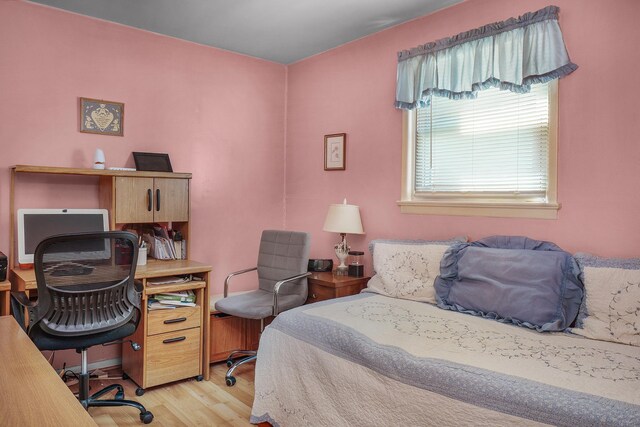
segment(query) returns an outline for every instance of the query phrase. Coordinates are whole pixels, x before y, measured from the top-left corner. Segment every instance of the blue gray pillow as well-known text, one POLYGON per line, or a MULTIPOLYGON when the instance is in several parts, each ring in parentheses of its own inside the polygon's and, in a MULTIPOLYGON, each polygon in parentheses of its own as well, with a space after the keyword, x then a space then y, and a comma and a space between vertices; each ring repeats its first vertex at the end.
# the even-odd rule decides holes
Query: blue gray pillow
POLYGON ((439 307, 507 322, 541 331, 561 331, 569 327, 576 317, 583 297, 583 285, 580 279, 580 270, 574 258, 553 243, 535 240, 519 236, 492 236, 475 242, 454 244, 445 253, 441 262, 440 274, 435 281, 436 299, 439 307))

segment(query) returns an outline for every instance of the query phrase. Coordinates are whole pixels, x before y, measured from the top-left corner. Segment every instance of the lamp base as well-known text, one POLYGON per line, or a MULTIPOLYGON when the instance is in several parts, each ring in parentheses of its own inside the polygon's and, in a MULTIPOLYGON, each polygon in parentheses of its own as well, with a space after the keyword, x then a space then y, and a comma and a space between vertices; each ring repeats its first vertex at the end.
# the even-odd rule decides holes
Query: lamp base
POLYGON ((348 253, 350 249, 347 243, 346 238, 346 234, 341 233, 341 242, 334 246, 336 256, 340 262, 339 266, 338 266, 334 272, 334 275, 339 276, 348 276, 348 267, 344 264, 348 256, 348 253))
POLYGON ((338 266, 334 271, 334 275, 337 276, 348 276, 348 267, 346 266, 338 266))

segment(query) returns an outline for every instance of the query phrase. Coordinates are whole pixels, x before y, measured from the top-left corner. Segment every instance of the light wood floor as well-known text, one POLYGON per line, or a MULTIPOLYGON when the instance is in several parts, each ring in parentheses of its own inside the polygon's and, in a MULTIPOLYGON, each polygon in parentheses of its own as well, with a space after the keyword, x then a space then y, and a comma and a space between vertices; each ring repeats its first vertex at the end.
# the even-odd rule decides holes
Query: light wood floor
MULTIPOLYGON (((136 386, 130 381, 91 380, 92 393, 109 384, 117 382, 124 386, 126 398, 140 402, 155 416, 150 426, 252 426, 248 422, 254 395, 254 364, 250 363, 239 367, 234 373, 237 379, 236 385, 232 387, 225 386, 224 377, 227 367, 223 362, 211 366, 211 380, 199 382, 193 379, 182 381, 163 386, 147 389, 144 395, 139 397, 135 395, 136 386)), ((90 408, 89 413, 99 426, 142 426, 139 417, 139 411, 134 408, 114 407, 116 408, 90 408)), ((110 373, 111 376, 118 372, 110 373)))

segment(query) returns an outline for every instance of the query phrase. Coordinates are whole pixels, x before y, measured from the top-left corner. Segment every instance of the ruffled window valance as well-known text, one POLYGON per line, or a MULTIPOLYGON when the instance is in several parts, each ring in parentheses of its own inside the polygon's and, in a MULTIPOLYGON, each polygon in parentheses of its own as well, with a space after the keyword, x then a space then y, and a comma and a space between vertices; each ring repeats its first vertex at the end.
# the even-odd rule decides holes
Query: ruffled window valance
POLYGON ((563 77, 578 68, 569 58, 558 22, 559 7, 549 6, 543 9, 501 22, 491 24, 398 53, 396 108, 411 109, 427 106, 430 95, 447 97, 451 99, 475 98, 477 91, 491 87, 498 87, 520 93, 528 92, 531 84, 540 83, 563 77))

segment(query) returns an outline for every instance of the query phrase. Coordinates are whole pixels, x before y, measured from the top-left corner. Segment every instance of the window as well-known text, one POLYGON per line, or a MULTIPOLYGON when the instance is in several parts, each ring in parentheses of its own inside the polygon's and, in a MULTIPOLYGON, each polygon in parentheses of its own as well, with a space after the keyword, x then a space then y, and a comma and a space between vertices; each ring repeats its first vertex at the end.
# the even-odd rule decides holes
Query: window
POLYGON ((557 81, 534 85, 529 93, 521 94, 495 88, 480 91, 476 100, 453 100, 433 96, 429 107, 404 112, 403 147, 403 188, 400 203, 402 212, 443 214, 546 218, 556 218, 558 206, 556 198, 556 126, 557 81))

